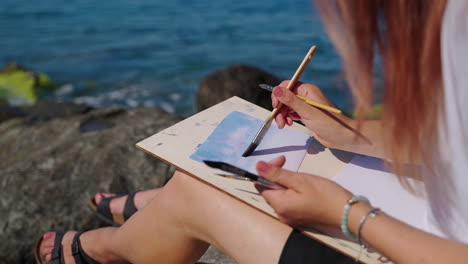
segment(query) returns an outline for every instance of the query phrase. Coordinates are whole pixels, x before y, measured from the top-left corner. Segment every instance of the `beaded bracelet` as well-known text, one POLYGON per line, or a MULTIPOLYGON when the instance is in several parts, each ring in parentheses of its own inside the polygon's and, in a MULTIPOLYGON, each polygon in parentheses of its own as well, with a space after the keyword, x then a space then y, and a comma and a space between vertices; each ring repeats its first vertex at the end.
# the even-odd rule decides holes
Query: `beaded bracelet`
POLYGON ((365 196, 355 195, 350 199, 349 199, 344 207, 344 209, 341 220, 341 229, 344 235, 350 239, 356 241, 357 237, 349 231, 348 224, 348 217, 351 206, 358 202, 365 202, 369 204, 371 203, 369 201, 365 196))

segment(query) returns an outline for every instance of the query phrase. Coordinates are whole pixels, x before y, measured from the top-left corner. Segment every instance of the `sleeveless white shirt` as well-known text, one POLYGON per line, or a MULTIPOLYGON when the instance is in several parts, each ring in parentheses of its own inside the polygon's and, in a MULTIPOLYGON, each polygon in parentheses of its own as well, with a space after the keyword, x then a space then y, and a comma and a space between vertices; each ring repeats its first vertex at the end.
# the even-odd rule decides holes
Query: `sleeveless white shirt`
POLYGON ((445 110, 440 123, 440 142, 434 163, 437 178, 425 172, 424 177, 429 204, 428 209, 428 219, 429 231, 452 240, 468 243, 468 0, 448 0, 442 21, 441 44, 442 69, 445 110))

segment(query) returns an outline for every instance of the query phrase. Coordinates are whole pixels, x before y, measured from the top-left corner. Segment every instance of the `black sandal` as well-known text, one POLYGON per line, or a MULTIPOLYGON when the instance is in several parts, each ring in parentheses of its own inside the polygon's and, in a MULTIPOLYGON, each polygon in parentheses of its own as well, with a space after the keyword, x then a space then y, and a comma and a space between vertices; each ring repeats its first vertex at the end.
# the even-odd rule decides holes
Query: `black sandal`
MULTIPOLYGON (((82 233, 78 231, 74 236, 71 246, 72 255, 74 259, 76 264, 100 264, 98 262, 87 255, 82 248, 81 243, 79 238, 82 233)), ((66 232, 56 232, 53 249, 51 256, 51 264, 65 264, 63 253, 63 248, 61 243, 64 236, 66 232)), ((34 248, 34 252, 36 263, 40 264, 44 263, 42 258, 40 254, 40 246, 43 240, 43 236, 36 241, 34 248)))
POLYGON ((89 202, 89 206, 96 214, 100 219, 111 225, 120 226, 132 216, 137 210, 134 203, 134 199, 136 192, 132 193, 129 193, 125 202, 123 214, 112 214, 109 206, 112 199, 120 197, 125 196, 125 194, 121 194, 114 196, 105 198, 97 205, 93 197, 89 202))

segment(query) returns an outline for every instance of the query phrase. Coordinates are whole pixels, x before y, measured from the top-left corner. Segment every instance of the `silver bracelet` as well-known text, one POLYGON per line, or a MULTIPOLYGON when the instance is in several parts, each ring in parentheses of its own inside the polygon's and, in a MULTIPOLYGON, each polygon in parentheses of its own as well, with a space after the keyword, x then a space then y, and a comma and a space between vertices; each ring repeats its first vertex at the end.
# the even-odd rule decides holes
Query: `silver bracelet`
POLYGON ((355 262, 358 263, 360 259, 361 254, 363 249, 365 249, 369 246, 364 243, 363 243, 361 234, 364 224, 369 216, 373 218, 379 214, 377 213, 381 210, 378 208, 374 207, 365 215, 361 218, 358 228, 357 235, 357 240, 360 246, 360 249, 358 254, 356 258, 355 257, 355 262))
POLYGON ((369 216, 373 218, 378 215, 378 212, 381 211, 380 208, 373 207, 366 215, 364 215, 361 219, 358 228, 357 236, 357 240, 360 245, 364 248, 367 248, 367 245, 363 243, 361 233, 364 225, 366 221, 369 216))

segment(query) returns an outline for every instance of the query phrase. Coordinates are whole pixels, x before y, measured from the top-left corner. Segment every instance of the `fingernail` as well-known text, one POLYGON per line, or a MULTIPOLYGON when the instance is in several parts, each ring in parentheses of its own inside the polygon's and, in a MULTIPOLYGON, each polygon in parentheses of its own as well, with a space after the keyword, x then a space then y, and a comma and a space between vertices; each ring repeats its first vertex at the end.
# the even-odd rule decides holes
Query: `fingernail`
POLYGON ((278 86, 273 89, 273 94, 277 97, 282 97, 284 93, 283 92, 282 88, 278 86))
POLYGON ((46 240, 52 237, 53 233, 52 232, 48 232, 43 235, 43 239, 46 240))
POLYGON ((257 164, 257 170, 261 173, 266 173, 269 169, 269 164, 263 161, 259 161, 257 164))

